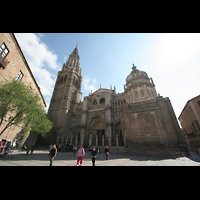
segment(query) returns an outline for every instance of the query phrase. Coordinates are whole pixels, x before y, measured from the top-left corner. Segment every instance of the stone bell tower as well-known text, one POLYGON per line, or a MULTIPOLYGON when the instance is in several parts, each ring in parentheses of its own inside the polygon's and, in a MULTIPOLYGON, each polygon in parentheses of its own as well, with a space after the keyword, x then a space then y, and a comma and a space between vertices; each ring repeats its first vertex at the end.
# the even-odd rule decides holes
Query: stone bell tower
POLYGON ((49 118, 54 124, 54 128, 55 134, 54 142, 59 143, 65 143, 69 133, 70 121, 71 120, 75 104, 81 101, 82 96, 81 89, 82 80, 81 71, 77 46, 76 46, 72 53, 63 65, 62 70, 58 72, 58 74, 54 89, 49 108, 48 112, 49 118))

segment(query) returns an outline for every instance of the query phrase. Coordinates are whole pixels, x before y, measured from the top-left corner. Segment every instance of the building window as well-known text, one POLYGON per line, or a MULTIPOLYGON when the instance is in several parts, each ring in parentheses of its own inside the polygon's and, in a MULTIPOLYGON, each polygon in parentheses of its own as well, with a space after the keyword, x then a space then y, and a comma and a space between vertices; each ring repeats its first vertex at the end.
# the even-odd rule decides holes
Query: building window
POLYGON ((63 77, 60 78, 60 84, 63 80, 63 77))
POLYGON ((23 74, 21 70, 20 71, 17 76, 15 80, 19 82, 20 82, 24 75, 23 74))
POLYGON ((197 120, 195 120, 196 125, 198 128, 199 131, 200 129, 200 128, 199 124, 197 120))
POLYGON ((105 98, 101 98, 100 100, 100 104, 104 104, 105 102, 105 98))
POLYGON ((5 44, 4 42, 0 47, 0 57, 3 58, 4 58, 8 55, 9 51, 6 45, 5 44))
POLYGON ((195 126, 193 122, 192 125, 194 132, 196 132, 197 131, 195 126))
POLYGON ((30 85, 29 89, 29 93, 33 92, 32 91, 32 87, 30 85))
POLYGON ((95 99, 93 103, 93 105, 97 105, 97 100, 95 99))
POLYGON ((6 58, 7 54, 8 56, 9 51, 6 45, 5 44, 4 42, 0 47, 0 68, 1 66, 4 70, 6 68, 4 67, 8 64, 6 63, 9 63, 6 58))
POLYGON ((197 101, 197 102, 200 108, 200 101, 197 101))

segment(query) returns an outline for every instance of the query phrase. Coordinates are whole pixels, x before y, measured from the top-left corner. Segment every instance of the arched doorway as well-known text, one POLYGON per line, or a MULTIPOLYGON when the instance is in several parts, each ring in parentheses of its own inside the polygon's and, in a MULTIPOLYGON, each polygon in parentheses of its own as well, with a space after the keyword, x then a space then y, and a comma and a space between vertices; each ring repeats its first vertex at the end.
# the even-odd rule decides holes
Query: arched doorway
POLYGON ((115 126, 115 134, 118 135, 118 145, 120 146, 124 146, 124 140, 122 132, 121 124, 120 120, 115 126))
POLYGON ((97 144, 98 146, 107 145, 105 144, 106 142, 106 134, 105 129, 106 131, 106 126, 104 120, 100 117, 96 117, 92 119, 88 130, 89 136, 89 138, 91 134, 92 136, 92 145, 95 146, 96 144, 96 135, 97 137, 97 144))

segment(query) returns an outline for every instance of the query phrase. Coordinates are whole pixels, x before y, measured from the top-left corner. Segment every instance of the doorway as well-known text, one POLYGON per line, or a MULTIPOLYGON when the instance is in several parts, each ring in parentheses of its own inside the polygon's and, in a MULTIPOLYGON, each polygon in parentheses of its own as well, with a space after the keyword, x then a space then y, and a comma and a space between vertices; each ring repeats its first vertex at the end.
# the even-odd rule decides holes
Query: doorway
POLYGON ((104 135, 104 145, 105 143, 105 130, 97 130, 98 144, 98 146, 102 146, 102 141, 104 135))

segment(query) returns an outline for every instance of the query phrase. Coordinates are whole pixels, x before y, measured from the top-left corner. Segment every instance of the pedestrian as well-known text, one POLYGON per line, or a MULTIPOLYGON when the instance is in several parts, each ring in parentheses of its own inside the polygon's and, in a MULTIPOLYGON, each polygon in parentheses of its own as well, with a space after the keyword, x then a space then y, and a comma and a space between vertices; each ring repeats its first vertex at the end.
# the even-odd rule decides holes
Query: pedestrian
POLYGON ((34 143, 32 143, 31 150, 31 154, 33 154, 34 148, 34 146, 35 148, 34 143))
POLYGON ((28 155, 31 148, 31 143, 29 143, 27 147, 27 151, 26 154, 28 155))
POLYGON ((99 157, 99 153, 101 153, 101 150, 99 146, 96 148, 97 154, 97 160, 99 157))
POLYGON ((49 154, 48 153, 48 157, 50 154, 50 166, 52 166, 54 158, 56 157, 57 151, 56 145, 53 145, 53 146, 49 154))
POLYGON ((108 145, 105 149, 106 159, 107 161, 109 158, 109 152, 108 145))
POLYGON ((92 163, 94 167, 95 165, 95 161, 97 153, 97 151, 94 146, 93 149, 91 152, 92 158, 92 163))
POLYGON ((77 166, 79 165, 79 161, 80 163, 80 167, 82 164, 83 157, 85 154, 85 152, 82 146, 81 144, 80 147, 76 155, 77 157, 78 155, 77 166))

